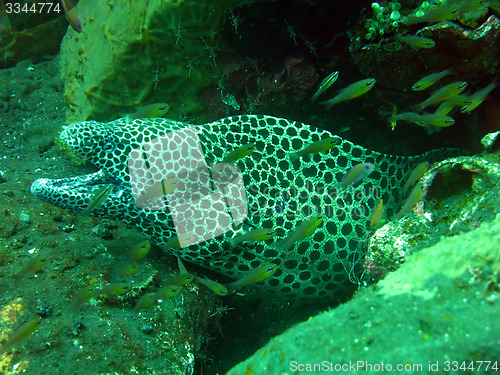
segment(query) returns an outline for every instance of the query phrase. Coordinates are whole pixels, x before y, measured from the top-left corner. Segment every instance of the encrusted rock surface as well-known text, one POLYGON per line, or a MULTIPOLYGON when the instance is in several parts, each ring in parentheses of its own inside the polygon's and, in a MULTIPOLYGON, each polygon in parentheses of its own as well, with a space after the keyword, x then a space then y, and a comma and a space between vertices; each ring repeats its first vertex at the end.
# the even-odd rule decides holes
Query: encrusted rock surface
POLYGON ((197 98, 200 90, 216 82, 213 65, 217 51, 216 43, 221 22, 227 11, 236 0, 212 1, 187 0, 180 1, 146 0, 142 1, 121 1, 81 3, 81 12, 85 15, 82 34, 69 31, 61 46, 62 77, 65 85, 65 100, 69 107, 67 114, 68 122, 92 119, 108 121, 120 117, 120 114, 133 112, 136 106, 157 102, 167 102, 171 107, 170 118, 184 118, 189 114, 197 114, 204 106, 197 98))
POLYGON ((437 163, 422 177, 421 182, 424 189, 424 193, 414 210, 415 214, 411 213, 405 215, 402 219, 391 221, 376 231, 369 241, 365 264, 368 274, 377 278, 383 276, 388 272, 396 270, 405 260, 408 255, 434 244, 444 236, 450 236, 477 228, 483 222, 491 220, 496 214, 500 213, 500 160, 496 154, 473 155, 447 159, 437 163))
MULTIPOLYGON (((367 289, 347 303, 299 324, 273 339, 252 356, 229 371, 228 375, 274 374, 319 373, 320 368, 345 373, 351 371, 369 374, 397 369, 400 364, 405 373, 414 374, 425 372, 430 373, 429 365, 433 364, 435 373, 445 373, 451 361, 456 360, 469 366, 472 361, 495 361, 500 355, 500 339, 497 333, 500 328, 498 317, 499 306, 500 242, 500 215, 492 222, 483 224, 476 230, 446 239, 410 257, 399 270, 389 275, 374 288, 367 289)), ((472 362, 477 369, 478 363, 472 362)))

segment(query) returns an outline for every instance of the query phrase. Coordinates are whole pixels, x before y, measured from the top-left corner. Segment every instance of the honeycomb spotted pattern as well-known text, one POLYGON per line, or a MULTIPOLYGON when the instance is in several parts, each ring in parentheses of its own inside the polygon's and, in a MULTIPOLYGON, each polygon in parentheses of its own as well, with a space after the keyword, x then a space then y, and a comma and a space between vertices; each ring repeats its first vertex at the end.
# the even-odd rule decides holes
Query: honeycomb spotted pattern
MULTIPOLYGON (((57 206, 78 212, 88 205, 96 191, 105 184, 113 184, 113 191, 103 204, 91 211, 96 216, 115 218, 136 226, 158 245, 165 244, 176 233, 169 210, 155 211, 137 208, 133 197, 128 166, 129 153, 143 144, 187 127, 194 128, 199 140, 199 145, 192 144, 192 153, 202 149, 207 166, 221 161, 232 150, 249 143, 255 143, 255 151, 235 162, 242 174, 246 193, 248 213, 243 223, 216 237, 200 243, 168 251, 182 259, 216 271, 234 280, 243 272, 271 261, 279 266, 275 274, 257 287, 270 293, 290 298, 309 299, 344 299, 352 293, 361 275, 366 240, 371 233, 369 226, 372 211, 381 197, 387 206, 386 216, 391 217, 400 207, 405 197, 401 195, 401 188, 413 167, 423 160, 433 161, 444 158, 446 151, 436 150, 423 155, 408 157, 387 155, 363 148, 339 137, 340 142, 329 151, 293 159, 290 155, 319 140, 333 136, 327 131, 297 122, 268 116, 242 115, 227 118, 197 126, 165 119, 138 119, 131 122, 121 119, 108 123, 85 121, 66 126, 61 134, 61 139, 100 170, 90 175, 58 179, 39 179, 33 183, 31 190, 34 195, 57 206), (323 214, 324 221, 311 236, 296 242, 290 249, 283 249, 274 244, 289 235, 300 223, 317 213, 323 214), (335 186, 352 166, 369 161, 375 165, 374 171, 359 183, 339 191, 335 186), (229 239, 254 228, 275 228, 276 235, 273 241, 246 243, 231 248, 229 239)), ((179 168, 178 161, 188 156, 184 147, 167 167, 179 168)), ((198 232, 210 231, 214 228, 197 227, 198 232)))

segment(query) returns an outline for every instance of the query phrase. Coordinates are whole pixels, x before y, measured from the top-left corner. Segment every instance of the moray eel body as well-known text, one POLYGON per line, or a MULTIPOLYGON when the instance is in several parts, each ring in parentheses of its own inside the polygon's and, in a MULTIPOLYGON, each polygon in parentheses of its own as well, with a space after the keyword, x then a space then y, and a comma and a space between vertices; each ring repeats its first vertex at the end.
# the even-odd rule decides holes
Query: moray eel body
POLYGON ((432 161, 445 158, 445 151, 432 151, 426 154, 412 157, 391 156, 368 150, 343 139, 331 150, 294 159, 289 157, 314 142, 334 136, 327 131, 297 122, 266 116, 235 116, 197 126, 165 119, 137 119, 132 122, 122 119, 107 123, 87 121, 66 126, 61 134, 61 139, 98 168, 98 172, 83 176, 59 179, 38 179, 30 188, 34 195, 50 203, 78 213, 88 206, 94 194, 104 185, 113 183, 113 190, 105 202, 92 210, 92 215, 118 219, 137 227, 156 244, 163 245, 179 232, 175 229, 181 227, 205 240, 183 247, 173 247, 169 251, 182 259, 216 271, 235 280, 244 272, 269 262, 277 264, 279 269, 258 287, 272 294, 291 298, 315 300, 321 299, 340 300, 349 296, 357 286, 356 281, 361 277, 365 243, 370 234, 369 224, 373 210, 381 198, 386 202, 386 217, 392 217, 406 197, 402 195, 402 186, 414 167, 424 160, 432 161), (172 178, 186 181, 194 177, 199 183, 180 185, 169 199, 168 209, 161 209, 161 197, 148 203, 147 207, 138 208, 133 196, 152 179, 156 181, 172 178), (220 161, 231 151, 250 143, 255 145, 253 152, 235 161, 234 176, 241 177, 236 189, 227 189, 229 184, 218 185, 210 174, 211 165, 220 161), (323 223, 309 236, 284 249, 276 245, 302 223, 317 213, 323 214, 323 223), (369 163, 376 165, 374 170, 364 181, 340 190, 335 187, 347 171, 357 163, 369 163), (272 240, 231 245, 232 238, 257 228, 272 228, 277 233, 272 240), (170 140, 160 151, 145 146, 166 137, 170 140), (198 212, 213 209, 202 219, 198 212), (181 178, 173 172, 183 170, 181 178))

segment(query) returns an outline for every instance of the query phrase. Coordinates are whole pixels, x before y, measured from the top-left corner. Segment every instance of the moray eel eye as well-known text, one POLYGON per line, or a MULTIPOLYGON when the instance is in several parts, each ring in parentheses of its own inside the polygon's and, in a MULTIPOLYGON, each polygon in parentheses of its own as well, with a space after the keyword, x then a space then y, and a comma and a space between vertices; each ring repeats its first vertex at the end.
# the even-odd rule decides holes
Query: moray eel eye
POLYGON ((107 141, 103 146, 103 150, 106 152, 111 152, 115 150, 116 148, 116 144, 112 141, 107 141))

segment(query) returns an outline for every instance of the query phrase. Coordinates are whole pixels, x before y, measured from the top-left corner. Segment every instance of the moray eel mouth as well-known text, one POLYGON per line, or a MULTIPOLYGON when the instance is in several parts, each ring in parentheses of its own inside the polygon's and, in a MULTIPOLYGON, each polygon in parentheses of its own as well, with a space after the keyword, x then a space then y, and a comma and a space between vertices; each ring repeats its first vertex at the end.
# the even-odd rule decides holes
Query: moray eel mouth
MULTIPOLYGON (((89 161, 98 168, 98 171, 93 173, 71 177, 56 179, 48 179, 44 178, 34 181, 31 187, 31 193, 35 196, 47 202, 73 212, 80 212, 90 205, 97 192, 112 184, 112 190, 107 200, 103 203, 102 207, 96 207, 94 214, 108 216, 106 207, 117 207, 129 198, 130 194, 119 179, 100 168, 98 164, 92 162, 92 157, 89 161)), ((83 135, 79 131, 80 128, 77 123, 69 126, 64 126, 59 138, 74 150, 78 154, 84 157, 88 157, 79 151, 84 148, 86 140, 83 135)))
MULTIPOLYGON (((58 179, 39 179, 34 182, 31 187, 31 193, 38 198, 42 199, 52 204, 74 212, 79 212, 85 209, 92 201, 97 192, 110 184, 113 184, 113 189, 109 197, 109 200, 119 199, 124 194, 124 190, 118 185, 116 180, 112 180, 101 171, 90 174, 58 179)), ((99 208, 96 208, 96 214, 99 214, 99 208)))
POLYGON ((85 121, 66 126, 61 135, 61 140, 98 168, 97 172, 82 176, 58 179, 38 179, 30 188, 34 195, 50 203, 77 213, 87 208, 98 191, 112 183, 112 191, 105 201, 88 211, 91 215, 116 219, 136 227, 157 245, 166 245, 174 235, 179 235, 178 223, 190 228, 189 233, 206 236, 204 240, 184 247, 171 248, 167 251, 184 260, 215 271, 231 279, 238 279, 245 272, 271 262, 279 268, 270 278, 258 284, 259 291, 286 298, 309 300, 343 300, 349 297, 359 284, 363 274, 362 262, 366 251, 366 241, 371 234, 370 219, 377 202, 383 198, 387 217, 392 217, 406 198, 401 188, 415 166, 424 160, 430 161, 441 160, 450 154, 438 150, 422 155, 407 157, 388 155, 369 150, 338 137, 339 142, 329 151, 291 158, 310 145, 336 135, 299 122, 262 115, 244 115, 230 117, 197 126, 161 118, 128 120, 120 119, 107 123, 85 121), (255 145, 253 152, 233 162, 237 166, 242 188, 238 191, 223 191, 212 185, 204 190, 180 189, 189 195, 189 204, 179 205, 179 201, 168 201, 168 209, 159 210, 139 208, 134 198, 140 190, 134 183, 138 176, 149 183, 163 180, 171 171, 194 170, 198 181, 212 163, 219 163, 232 151, 249 144, 255 145), (350 169, 361 163, 370 163, 375 169, 363 180, 339 190, 334 188, 350 169), (247 233, 252 228, 271 228, 276 234, 271 240, 231 245, 235 237, 247 233), (322 224, 297 241, 284 241, 315 214, 322 214, 322 224), (235 220, 235 202, 240 202, 248 209, 241 221, 235 220), (157 150, 153 146, 157 140, 169 138, 169 144, 157 150), (224 231, 215 231, 225 217, 232 217, 224 231), (175 209, 182 206, 184 210, 182 220, 175 221, 175 209), (216 208, 206 215, 196 215, 207 208, 216 208), (218 200, 206 200, 218 194, 223 197, 218 200), (139 158, 131 158, 134 151, 139 158))

